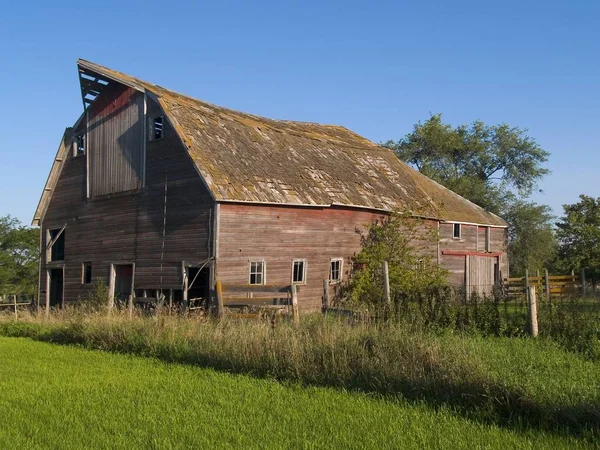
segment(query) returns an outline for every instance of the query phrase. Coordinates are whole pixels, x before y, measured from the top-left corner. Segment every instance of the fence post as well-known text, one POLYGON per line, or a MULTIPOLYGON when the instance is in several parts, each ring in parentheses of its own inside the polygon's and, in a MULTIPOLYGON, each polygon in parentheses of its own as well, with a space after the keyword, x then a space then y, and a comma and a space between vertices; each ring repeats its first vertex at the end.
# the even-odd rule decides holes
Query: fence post
POLYGON ((16 293, 13 297, 14 301, 14 310, 15 320, 19 319, 18 318, 17 307, 17 296, 16 293))
POLYGON ((537 305, 537 291, 535 286, 528 286, 527 291, 528 295, 529 313, 529 318, 530 332, 532 337, 537 337, 538 335, 537 305))
POLYGON ((328 279, 323 279, 323 297, 322 308, 322 312, 328 312, 326 311, 330 308, 329 289, 329 284, 328 279))
POLYGON ((389 307, 391 303, 390 289, 389 278, 388 262, 384 261, 382 266, 384 278, 385 299, 386 307, 389 307))
POLYGON ((223 299, 222 285, 220 281, 216 281, 215 286, 216 284, 216 298, 217 302, 216 307, 216 315, 220 320, 223 316, 224 312, 223 299))
POLYGON ((581 293, 582 297, 585 297, 586 293, 586 283, 585 272, 585 268, 582 268, 581 271, 580 279, 581 283, 581 293))
POLYGON ((545 282, 546 298, 549 302, 550 298, 550 289, 549 278, 549 274, 547 269, 544 269, 545 282))
POLYGON ((297 286, 292 284, 292 317, 294 325, 298 325, 299 323, 298 301, 297 296, 297 286))
POLYGON ((524 280, 525 286, 526 295, 527 295, 529 287, 529 273, 527 268, 525 271, 525 276, 524 280))
POLYGON ((132 318, 133 312, 133 293, 128 296, 128 314, 130 319, 132 318))

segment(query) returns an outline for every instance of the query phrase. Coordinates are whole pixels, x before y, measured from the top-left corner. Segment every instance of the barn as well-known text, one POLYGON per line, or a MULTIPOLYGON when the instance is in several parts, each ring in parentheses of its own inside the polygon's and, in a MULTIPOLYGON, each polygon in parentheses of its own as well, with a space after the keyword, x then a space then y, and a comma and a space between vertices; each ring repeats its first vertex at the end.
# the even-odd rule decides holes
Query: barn
POLYGON ((341 126, 269 119, 216 106, 84 60, 77 62, 84 113, 64 133, 32 223, 40 228, 41 249, 39 297, 42 307, 54 307, 87 296, 96 281, 107 283, 113 299, 167 296, 172 302, 185 302, 191 299, 211 303, 216 281, 232 286, 297 285, 300 310, 320 309, 324 279, 333 287, 348 277, 353 256, 360 248, 359 231, 375 220, 394 211, 427 211, 422 226, 439 230, 439 241, 426 250, 450 273, 451 283, 480 291, 489 287, 508 274, 506 222, 422 175, 398 159, 394 153, 341 126))

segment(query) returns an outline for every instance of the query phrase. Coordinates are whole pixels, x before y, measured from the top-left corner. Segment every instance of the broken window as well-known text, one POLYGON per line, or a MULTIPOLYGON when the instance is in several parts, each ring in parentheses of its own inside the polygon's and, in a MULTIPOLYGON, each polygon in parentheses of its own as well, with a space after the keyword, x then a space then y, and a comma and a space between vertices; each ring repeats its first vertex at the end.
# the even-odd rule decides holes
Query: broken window
POLYGON ((292 266, 292 280, 293 284, 306 284, 306 260, 294 260, 292 266))
POLYGON ((85 284, 91 284, 92 282, 92 263, 90 262, 84 262, 82 265, 82 283, 85 284))
POLYGON ((86 154, 85 153, 85 138, 83 134, 82 134, 75 136, 73 140, 73 156, 75 157, 86 154))
POLYGON ((63 261, 65 257, 65 235, 66 231, 63 227, 62 229, 54 229, 48 231, 48 242, 49 244, 48 261, 52 262, 55 261, 63 261))
POLYGON ((251 261, 249 269, 249 285, 260 285, 264 284, 265 280, 265 265, 264 261, 251 261))
POLYGON ((164 135, 163 120, 163 116, 153 117, 151 124, 152 133, 151 136, 151 140, 155 140, 162 139, 164 135))
POLYGON ((329 278, 330 282, 340 282, 342 279, 342 268, 343 260, 340 258, 336 259, 332 259, 330 263, 330 273, 329 278))
POLYGON ((461 237, 461 224, 457 223, 453 224, 453 238, 456 239, 460 239, 461 237))

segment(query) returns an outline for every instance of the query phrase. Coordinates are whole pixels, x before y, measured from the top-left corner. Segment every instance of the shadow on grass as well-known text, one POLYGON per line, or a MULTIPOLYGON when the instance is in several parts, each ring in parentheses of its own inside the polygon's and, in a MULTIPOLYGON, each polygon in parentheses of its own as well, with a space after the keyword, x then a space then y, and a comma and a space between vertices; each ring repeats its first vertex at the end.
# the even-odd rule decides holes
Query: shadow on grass
POLYGON ((382 373, 376 364, 365 364, 345 376, 325 371, 321 373, 302 373, 292 370, 282 370, 261 361, 242 360, 238 357, 184 346, 180 347, 167 344, 149 345, 145 335, 139 332, 125 333, 107 338, 111 330, 88 330, 84 324, 75 322, 49 325, 38 323, 14 322, 0 322, 0 335, 11 337, 25 337, 44 342, 157 358, 165 362, 199 366, 226 372, 276 380, 285 383, 338 388, 372 394, 388 399, 401 398, 413 403, 427 404, 435 408, 445 406, 466 418, 519 431, 538 430, 560 435, 579 438, 595 443, 600 436, 600 403, 593 402, 564 406, 536 400, 520 388, 508 385, 484 375, 471 372, 449 372, 448 367, 431 358, 427 362, 427 376, 411 376, 404 373, 382 373))

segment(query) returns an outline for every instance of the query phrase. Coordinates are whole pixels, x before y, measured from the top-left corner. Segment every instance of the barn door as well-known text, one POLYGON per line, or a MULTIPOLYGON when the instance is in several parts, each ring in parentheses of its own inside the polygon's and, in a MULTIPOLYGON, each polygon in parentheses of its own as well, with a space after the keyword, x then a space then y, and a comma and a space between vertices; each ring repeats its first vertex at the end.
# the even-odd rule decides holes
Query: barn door
POLYGON ((496 273, 498 265, 496 257, 470 255, 467 256, 465 273, 466 277, 465 283, 467 292, 480 295, 491 295, 497 278, 496 273))

